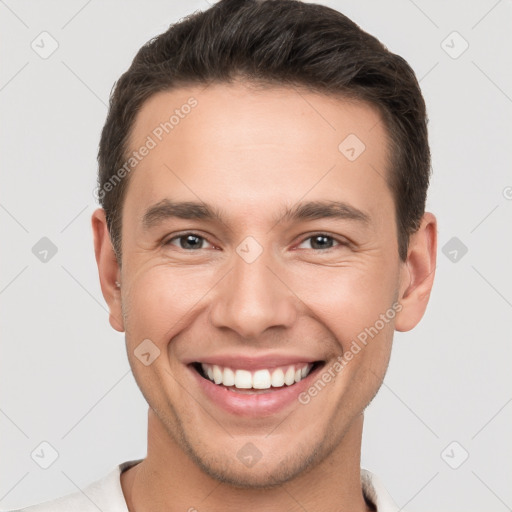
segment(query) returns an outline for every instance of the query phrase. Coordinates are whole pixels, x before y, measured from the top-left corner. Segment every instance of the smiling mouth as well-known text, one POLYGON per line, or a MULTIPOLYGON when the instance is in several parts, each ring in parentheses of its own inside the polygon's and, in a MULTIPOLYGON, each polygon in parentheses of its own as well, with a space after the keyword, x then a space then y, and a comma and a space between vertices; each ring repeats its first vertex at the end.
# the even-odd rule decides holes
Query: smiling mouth
POLYGON ((264 393, 277 390, 284 387, 290 387, 306 378, 324 364, 323 360, 317 362, 292 364, 266 369, 260 369, 252 371, 197 362, 191 365, 203 378, 219 386, 221 386, 231 391, 241 393, 264 393))

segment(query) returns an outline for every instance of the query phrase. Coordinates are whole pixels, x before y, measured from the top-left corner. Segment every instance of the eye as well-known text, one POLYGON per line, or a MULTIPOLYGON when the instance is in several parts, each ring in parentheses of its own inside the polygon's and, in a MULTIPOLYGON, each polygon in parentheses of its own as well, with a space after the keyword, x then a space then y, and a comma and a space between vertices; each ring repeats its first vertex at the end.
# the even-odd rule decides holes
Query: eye
POLYGON ((337 240, 333 237, 324 233, 318 233, 320 234, 315 234, 305 239, 297 248, 303 248, 317 250, 328 250, 333 248, 335 244, 345 246, 349 243, 337 240), (311 240, 310 247, 300 247, 304 244, 307 243, 311 240))
POLYGON ((171 238, 163 244, 166 245, 174 245, 184 250, 191 251, 195 250, 204 249, 203 244, 208 243, 205 238, 197 234, 189 232, 171 238))

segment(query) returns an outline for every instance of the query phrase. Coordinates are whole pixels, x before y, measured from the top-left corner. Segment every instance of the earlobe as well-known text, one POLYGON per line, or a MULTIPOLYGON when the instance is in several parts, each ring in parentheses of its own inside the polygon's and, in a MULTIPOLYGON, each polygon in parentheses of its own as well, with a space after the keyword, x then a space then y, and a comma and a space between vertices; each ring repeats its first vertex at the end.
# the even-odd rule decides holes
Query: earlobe
POLYGON ((94 247, 101 288, 103 296, 109 307, 110 314, 109 321, 112 327, 119 332, 124 332, 124 326, 122 318, 121 299, 120 287, 116 285, 120 280, 120 268, 112 246, 104 209, 99 208, 93 212, 91 220, 94 240, 94 247))
POLYGON ((395 329, 399 331, 407 331, 415 327, 424 315, 427 306, 434 280, 436 264, 437 242, 437 222, 435 216, 430 213, 425 213, 423 217, 419 228, 410 238, 407 258, 402 267, 400 282, 400 292, 399 299, 402 309, 396 317, 395 329))

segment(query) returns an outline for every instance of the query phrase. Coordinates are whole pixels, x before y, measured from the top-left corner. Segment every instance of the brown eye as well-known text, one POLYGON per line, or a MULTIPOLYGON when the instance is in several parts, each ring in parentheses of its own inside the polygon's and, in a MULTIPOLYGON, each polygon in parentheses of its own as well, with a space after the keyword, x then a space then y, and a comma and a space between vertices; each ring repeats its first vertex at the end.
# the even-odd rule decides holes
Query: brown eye
POLYGON ((323 235, 316 235, 312 237, 311 238, 311 245, 313 249, 327 249, 332 247, 334 241, 331 237, 323 235))
POLYGON ((340 245, 347 245, 337 240, 331 236, 323 233, 313 235, 305 239, 298 247, 300 248, 311 249, 319 251, 326 250, 333 248, 335 244, 340 245), (309 240, 310 247, 301 247, 303 244, 308 243, 309 240))
POLYGON ((174 245, 184 250, 191 251, 202 249, 205 242, 207 243, 205 238, 194 233, 186 233, 181 235, 173 237, 166 242, 165 245, 174 245))

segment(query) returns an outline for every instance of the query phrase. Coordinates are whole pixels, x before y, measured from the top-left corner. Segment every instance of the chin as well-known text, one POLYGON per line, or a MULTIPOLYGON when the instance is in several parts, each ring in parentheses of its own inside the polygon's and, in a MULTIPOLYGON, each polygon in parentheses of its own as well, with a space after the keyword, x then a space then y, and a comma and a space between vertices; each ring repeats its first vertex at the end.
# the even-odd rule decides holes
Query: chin
POLYGON ((262 453, 260 459, 247 465, 241 462, 240 451, 229 455, 226 450, 213 454, 211 450, 200 453, 197 446, 193 448, 187 444, 186 450, 191 458, 201 470, 216 481, 241 489, 270 489, 278 487, 291 480, 312 470, 326 455, 318 447, 304 446, 292 449, 290 445, 281 445, 286 450, 281 454, 276 450, 270 449, 271 457, 262 453))

